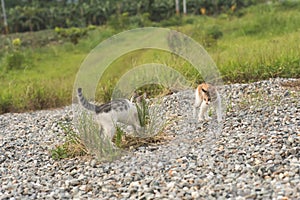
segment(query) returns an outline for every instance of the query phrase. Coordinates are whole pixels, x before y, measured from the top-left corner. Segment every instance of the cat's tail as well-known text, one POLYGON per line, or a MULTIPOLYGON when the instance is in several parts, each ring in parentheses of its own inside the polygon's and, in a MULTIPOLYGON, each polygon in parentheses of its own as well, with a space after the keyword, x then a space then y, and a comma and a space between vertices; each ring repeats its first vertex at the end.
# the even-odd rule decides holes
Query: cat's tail
POLYGON ((82 106, 88 110, 95 111, 96 113, 97 109, 97 106, 91 103, 86 99, 82 93, 82 88, 78 88, 77 91, 77 96, 79 101, 82 106))

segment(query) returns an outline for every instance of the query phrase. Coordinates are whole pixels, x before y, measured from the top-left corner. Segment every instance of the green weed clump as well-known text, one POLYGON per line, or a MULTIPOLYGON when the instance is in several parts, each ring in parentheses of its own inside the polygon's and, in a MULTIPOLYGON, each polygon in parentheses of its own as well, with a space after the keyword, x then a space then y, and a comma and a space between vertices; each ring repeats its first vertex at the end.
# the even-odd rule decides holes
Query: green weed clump
MULTIPOLYGON (((4 54, 2 71, 6 72, 12 70, 18 70, 25 69, 31 66, 31 58, 28 52, 25 52, 23 51, 22 42, 20 38, 16 38, 12 40, 8 40, 9 42, 9 44, 7 52, 4 54)), ((1 71, 1 66, 0 69, 1 71)))
POLYGON ((63 144, 55 146, 57 147, 51 150, 51 155, 54 160, 58 160, 68 158, 73 158, 79 156, 84 156, 89 154, 88 150, 82 142, 79 136, 74 130, 71 126, 71 124, 64 124, 60 123, 61 127, 62 128, 64 133, 66 136, 66 140, 63 144))
POLYGON ((120 127, 116 126, 116 134, 113 140, 117 147, 125 150, 139 148, 137 147, 143 146, 159 144, 165 142, 169 139, 163 131, 167 122, 158 115, 159 108, 156 106, 150 106, 148 100, 147 102, 144 95, 137 98, 141 98, 136 103, 138 113, 138 117, 140 124, 142 128, 141 132, 133 134, 126 134, 120 127))
POLYGON ((75 27, 69 28, 61 28, 57 27, 56 26, 55 31, 60 37, 69 39, 74 45, 78 44, 79 40, 80 39, 87 35, 89 30, 93 30, 96 28, 93 26, 91 26, 87 28, 79 28, 75 27))
MULTIPOLYGON (((107 137, 103 131, 102 127, 101 127, 94 121, 93 117, 90 113, 78 111, 79 113, 76 123, 79 133, 79 135, 83 143, 91 154, 96 156, 98 160, 103 161, 110 161, 114 160, 118 158, 122 155, 122 150, 118 148, 114 145, 109 137, 107 137)), ((120 134, 123 135, 121 134, 119 129, 119 133, 116 135, 120 134)), ((118 142, 120 142, 120 138, 119 140, 118 142)), ((122 136, 117 136, 120 137, 122 136)), ((119 145, 118 143, 116 144, 119 145)))
POLYGON ((147 124, 149 124, 149 108, 147 103, 145 99, 143 97, 140 102, 136 104, 137 111, 138 113, 138 117, 141 127, 146 127, 147 124))
POLYGON ((6 61, 4 61, 6 66, 5 68, 6 70, 19 69, 25 69, 26 67, 25 61, 26 59, 25 54, 19 51, 14 51, 12 52, 7 54, 4 59, 6 61))
POLYGON ((116 135, 114 139, 114 144, 115 142, 116 146, 120 148, 121 147, 122 139, 123 135, 124 137, 124 131, 118 126, 116 126, 116 135))

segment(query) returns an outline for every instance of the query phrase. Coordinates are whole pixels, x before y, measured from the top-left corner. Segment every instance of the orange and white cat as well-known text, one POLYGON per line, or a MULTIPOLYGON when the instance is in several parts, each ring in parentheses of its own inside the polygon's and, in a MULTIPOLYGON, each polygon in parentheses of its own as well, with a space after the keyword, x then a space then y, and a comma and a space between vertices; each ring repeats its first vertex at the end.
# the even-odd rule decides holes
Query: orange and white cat
POLYGON ((210 84, 206 83, 199 84, 195 91, 195 100, 193 113, 194 117, 195 118, 197 114, 197 109, 200 105, 200 111, 198 116, 198 120, 201 121, 206 120, 210 120, 211 118, 208 114, 208 109, 210 104, 215 102, 220 101, 220 97, 218 92, 215 87, 210 84))

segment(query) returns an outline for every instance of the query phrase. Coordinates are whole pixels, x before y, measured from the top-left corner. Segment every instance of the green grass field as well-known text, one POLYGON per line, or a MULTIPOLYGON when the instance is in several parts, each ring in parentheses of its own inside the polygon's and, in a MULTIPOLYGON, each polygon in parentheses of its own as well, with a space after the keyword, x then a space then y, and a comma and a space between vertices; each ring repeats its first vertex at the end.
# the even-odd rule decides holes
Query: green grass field
MULTIPOLYGON (((215 62, 221 73, 225 83, 242 82, 248 82, 275 77, 300 77, 300 3, 263 4, 240 10, 235 13, 222 14, 214 17, 202 16, 184 16, 181 20, 180 25, 166 27, 185 33, 204 46, 215 62)), ((104 26, 92 31, 76 45, 57 37, 55 31, 51 30, 34 33, 15 34, 7 36, 1 36, 0 47, 0 113, 11 112, 19 112, 40 109, 53 108, 71 104, 73 86, 76 74, 81 64, 90 51, 102 41, 118 32, 109 27, 104 26), (14 64, 19 62, 23 66, 19 69, 8 69, 7 63, 14 64), (13 45, 14 38, 21 38, 22 45, 16 49, 13 45), (10 58, 11 54, 15 56, 10 58)), ((101 80, 97 89, 97 99, 104 101, 109 98, 111 87, 115 84, 119 77, 131 68, 140 64, 149 63, 154 61, 172 66, 186 76, 192 82, 201 82, 201 76, 195 72, 190 64, 165 52, 154 50, 132 52, 117 59, 108 69, 101 80)), ((155 26, 162 26, 162 24, 155 24, 155 26)))

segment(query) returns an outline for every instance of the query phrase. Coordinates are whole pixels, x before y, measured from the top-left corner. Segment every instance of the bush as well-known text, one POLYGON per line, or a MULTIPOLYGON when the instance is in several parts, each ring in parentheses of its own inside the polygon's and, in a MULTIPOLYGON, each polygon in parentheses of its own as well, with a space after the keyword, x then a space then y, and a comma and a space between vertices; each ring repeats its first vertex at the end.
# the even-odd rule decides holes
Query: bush
POLYGON ((176 15, 168 19, 161 21, 160 24, 165 27, 166 26, 179 26, 183 24, 183 21, 181 16, 180 15, 176 15))
POLYGON ((216 46, 217 42, 217 40, 221 38, 223 36, 223 32, 220 30, 218 26, 215 25, 207 29, 202 37, 202 42, 205 48, 206 47, 212 47, 216 46))
POLYGON ((206 35, 207 33, 207 36, 212 38, 216 40, 222 37, 223 35, 223 34, 219 27, 217 26, 212 26, 212 27, 208 29, 206 35))
POLYGON ((142 13, 144 14, 140 14, 133 16, 132 15, 129 19, 130 25, 128 25, 134 28, 137 27, 142 27, 151 26, 152 22, 149 19, 150 14, 148 13, 142 13))
POLYGON ((109 137, 106 137, 105 133, 103 131, 102 127, 101 127, 94 121, 93 116, 89 113, 85 111, 82 111, 78 110, 78 112, 80 112, 76 122, 76 125, 78 129, 80 138, 82 142, 87 149, 89 153, 96 156, 100 161, 110 161, 115 160, 115 159, 120 157, 122 152, 121 150, 115 147, 109 137))
POLYGON ((123 30, 127 27, 129 27, 129 13, 125 12, 126 13, 118 14, 114 15, 109 19, 108 24, 110 26, 115 30, 123 30))
POLYGON ((71 158, 79 156, 83 156, 88 154, 88 152, 86 148, 82 142, 78 134, 72 128, 70 123, 64 124, 60 123, 60 125, 66 135, 66 140, 63 144, 56 146, 56 148, 51 150, 52 159, 57 160, 68 158, 71 158))
POLYGON ((23 53, 19 51, 13 51, 12 53, 8 53, 5 57, 4 59, 5 65, 5 69, 7 70, 18 69, 22 69, 26 68, 25 62, 26 60, 24 53, 23 53))
POLYGON ((57 27, 56 26, 55 31, 60 37, 68 39, 74 44, 76 45, 79 41, 79 39, 80 39, 87 35, 88 31, 90 30, 94 30, 94 27, 82 28, 78 28, 74 27, 65 29, 66 28, 61 28, 57 27))
POLYGON ((29 55, 26 55, 26 52, 24 52, 21 46, 22 46, 22 43, 20 39, 18 38, 17 38, 10 41, 10 46, 8 52, 4 55, 3 62, 4 70, 22 69, 23 69, 27 68, 30 64, 31 63, 30 60, 29 55))

